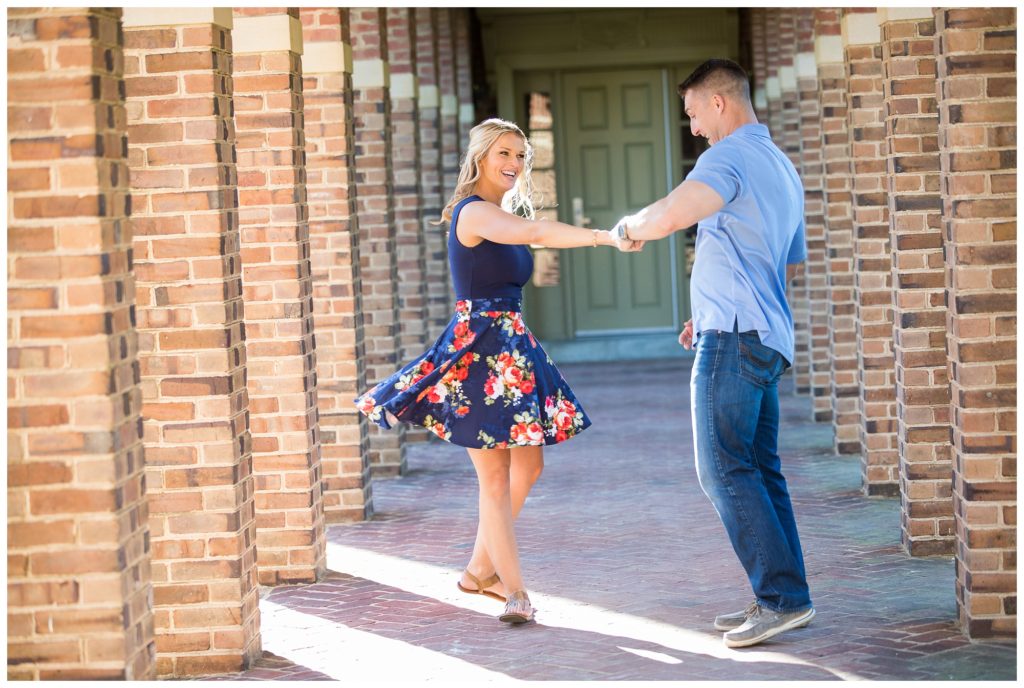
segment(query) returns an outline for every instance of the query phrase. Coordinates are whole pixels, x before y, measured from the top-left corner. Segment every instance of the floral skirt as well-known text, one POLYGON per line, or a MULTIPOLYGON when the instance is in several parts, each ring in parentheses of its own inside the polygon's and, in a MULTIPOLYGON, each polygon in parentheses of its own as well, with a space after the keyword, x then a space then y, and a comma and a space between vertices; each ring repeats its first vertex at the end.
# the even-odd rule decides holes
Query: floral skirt
POLYGON ((387 430, 391 425, 389 414, 400 421, 423 426, 450 443, 469 448, 500 448, 556 444, 571 438, 592 424, 564 379, 524 323, 517 298, 458 300, 455 315, 441 336, 428 351, 356 399, 356 407, 371 420, 387 430))

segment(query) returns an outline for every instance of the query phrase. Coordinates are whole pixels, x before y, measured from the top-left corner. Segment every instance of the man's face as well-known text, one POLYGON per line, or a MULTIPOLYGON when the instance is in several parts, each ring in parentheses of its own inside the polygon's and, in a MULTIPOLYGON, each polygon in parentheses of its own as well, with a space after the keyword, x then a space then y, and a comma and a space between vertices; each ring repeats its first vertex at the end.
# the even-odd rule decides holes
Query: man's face
POLYGON ((712 96, 698 90, 690 89, 684 94, 684 109, 690 120, 691 133, 695 136, 701 136, 707 139, 709 145, 714 145, 720 138, 719 131, 722 109, 716 101, 722 100, 719 96, 712 96))

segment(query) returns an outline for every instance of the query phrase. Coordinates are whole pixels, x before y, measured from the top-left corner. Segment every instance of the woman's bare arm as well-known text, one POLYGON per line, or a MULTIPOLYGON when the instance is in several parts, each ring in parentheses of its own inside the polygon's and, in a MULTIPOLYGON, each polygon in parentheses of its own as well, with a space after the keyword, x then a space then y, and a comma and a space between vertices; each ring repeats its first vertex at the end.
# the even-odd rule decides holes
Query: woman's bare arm
POLYGON ((477 202, 465 205, 460 212, 459 221, 456 228, 458 238, 465 246, 474 246, 486 239, 496 243, 518 245, 537 245, 553 248, 570 248, 590 246, 596 245, 617 246, 616 242, 608 231, 582 228, 552 220, 529 220, 509 213, 488 202, 477 202))

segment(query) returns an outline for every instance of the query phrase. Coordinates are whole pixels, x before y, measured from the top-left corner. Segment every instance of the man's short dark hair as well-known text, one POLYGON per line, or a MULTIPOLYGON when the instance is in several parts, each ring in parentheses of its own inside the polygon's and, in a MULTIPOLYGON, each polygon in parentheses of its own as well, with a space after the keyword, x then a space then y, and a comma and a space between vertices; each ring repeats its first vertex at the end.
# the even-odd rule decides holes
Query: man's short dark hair
POLYGON ((714 58, 706 61, 696 68, 678 87, 678 93, 680 97, 685 97, 687 91, 694 90, 709 91, 725 96, 730 96, 741 101, 749 102, 750 98, 749 78, 745 71, 739 64, 727 59, 714 58))

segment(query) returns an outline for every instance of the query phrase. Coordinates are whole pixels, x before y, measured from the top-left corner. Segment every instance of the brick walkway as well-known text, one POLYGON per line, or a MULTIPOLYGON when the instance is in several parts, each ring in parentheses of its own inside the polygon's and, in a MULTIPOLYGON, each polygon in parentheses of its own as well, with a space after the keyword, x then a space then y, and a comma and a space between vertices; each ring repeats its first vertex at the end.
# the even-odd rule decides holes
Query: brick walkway
POLYGON ((951 558, 911 559, 900 552, 898 503, 860 496, 858 458, 832 456, 829 425, 810 422, 810 399, 789 397, 785 382, 781 446, 803 540, 811 588, 818 615, 810 626, 746 650, 727 650, 710 624, 716 612, 741 608, 751 597, 746 579, 729 546, 723 528, 697 484, 688 415, 688 360, 562 367, 595 423, 582 437, 547 452, 547 467, 517 525, 525 576, 538 612, 538 623, 515 628, 497 622, 498 602, 457 592, 455 578, 471 552, 476 506, 473 470, 462 449, 442 444, 416 445, 409 454, 411 473, 403 479, 374 482, 375 520, 330 529, 328 561, 331 572, 320 584, 261 591, 264 659, 250 671, 221 678, 312 680, 507 680, 882 679, 1016 679, 1016 650, 1012 644, 970 643, 955 628, 954 572, 951 558))

